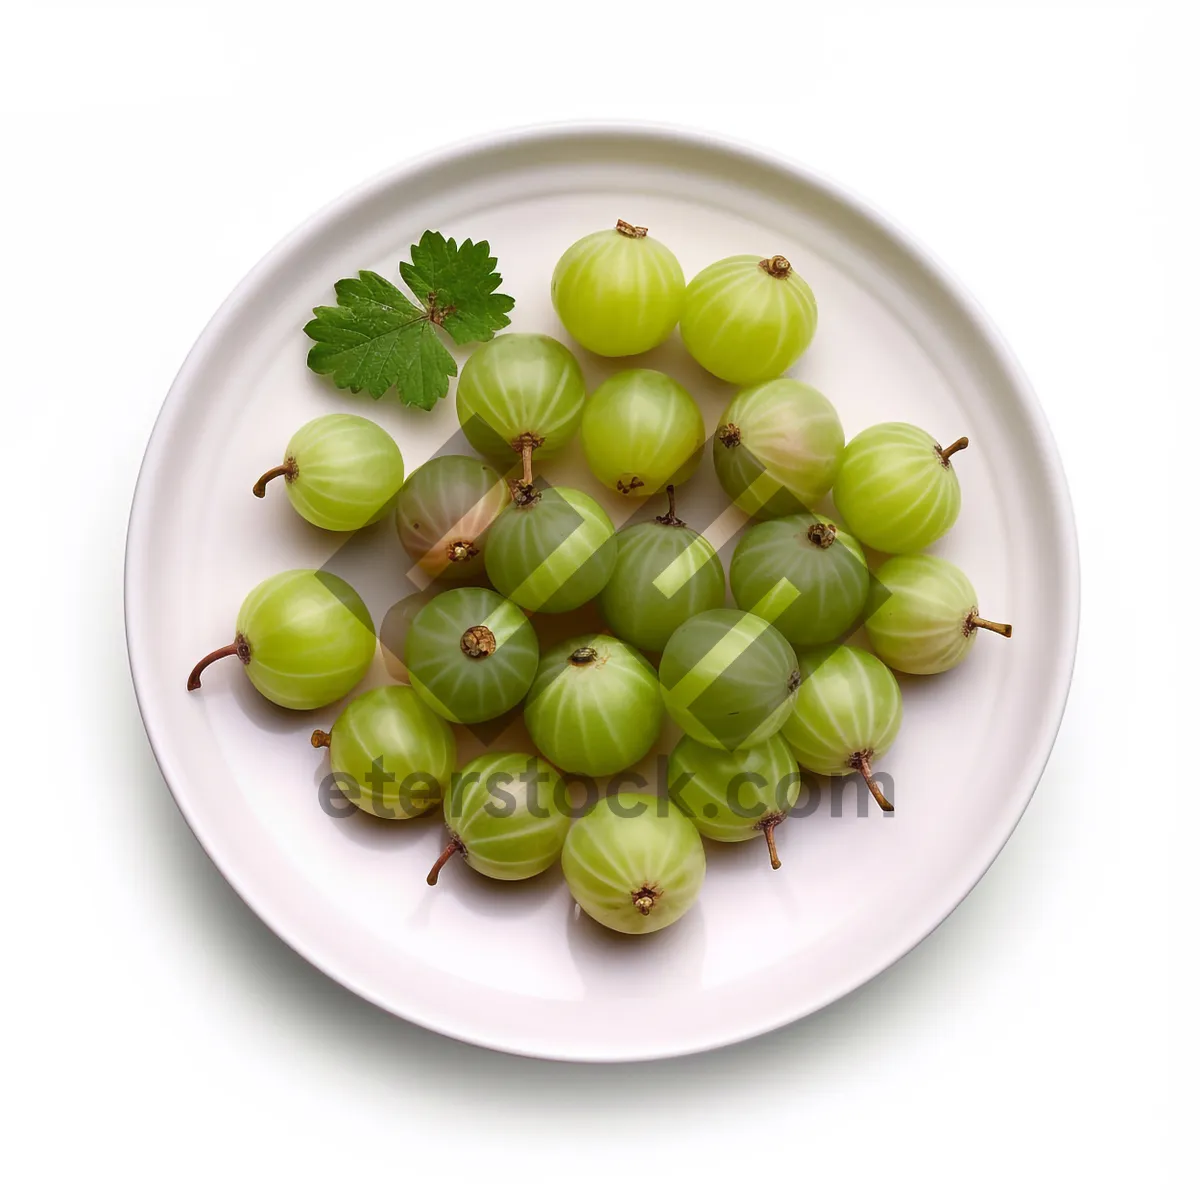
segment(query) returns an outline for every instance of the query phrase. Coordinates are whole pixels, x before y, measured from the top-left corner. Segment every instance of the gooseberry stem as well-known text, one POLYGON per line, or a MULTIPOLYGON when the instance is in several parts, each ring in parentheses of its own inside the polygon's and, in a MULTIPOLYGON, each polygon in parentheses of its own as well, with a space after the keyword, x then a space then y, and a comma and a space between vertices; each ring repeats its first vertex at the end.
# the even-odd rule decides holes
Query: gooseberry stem
POLYGON ((331 746, 331 733, 318 729, 313 731, 310 740, 312 746, 317 749, 323 748, 327 748, 331 746))
POLYGON ((777 870, 782 866, 778 856, 775 838, 775 823, 773 822, 765 826, 763 831, 768 849, 772 868, 777 870))
POLYGON ((668 484, 666 488, 668 503, 668 510, 666 514, 655 517, 655 522, 661 525, 669 527, 682 527, 686 523, 677 517, 676 510, 674 484, 668 484))
POLYGON ((618 219, 615 227, 617 232, 629 238, 638 239, 646 237, 648 233, 648 228, 634 225, 621 219, 618 219))
POLYGON ((437 883, 441 869, 456 854, 462 852, 462 844, 457 837, 453 837, 434 864, 427 876, 427 884, 434 887, 437 883))
POLYGON ((520 454, 522 465, 522 477, 520 481, 509 480, 509 488, 515 504, 524 506, 534 503, 540 497, 533 485, 532 455, 534 450, 544 443, 544 439, 530 432, 524 432, 512 442, 513 448, 520 454))
POLYGON ((952 455, 961 450, 967 448, 969 441, 964 435, 951 444, 943 449, 939 446, 937 450, 942 460, 944 465, 949 466, 949 460, 952 455))
POLYGON ((872 755, 870 751, 857 752, 850 756, 849 765, 859 772, 866 782, 869 789, 882 810, 886 812, 894 811, 894 807, 884 794, 882 788, 871 772, 870 763, 872 755))
POLYGON ((532 454, 536 444, 530 434, 521 435, 520 444, 520 451, 522 466, 522 483, 527 487, 532 484, 533 477, 532 472, 532 454))
POLYGON ((776 255, 759 261, 758 265, 773 278, 786 279, 791 272, 791 265, 788 259, 780 255, 776 255))
POLYGON ((210 653, 200 660, 193 669, 187 681, 187 691, 193 691, 201 688, 201 674, 210 665, 224 658, 236 655, 246 666, 250 661, 250 649, 249 644, 243 635, 239 633, 232 643, 210 653))
POLYGON ((968 628, 978 628, 988 630, 1010 639, 1012 635, 1012 625, 1007 623, 997 623, 982 618, 976 613, 969 613, 967 619, 968 628))
POLYGON ((263 474, 254 485, 252 490, 254 495, 259 498, 264 498, 267 484, 273 479, 283 476, 290 482, 294 480, 298 472, 296 463, 294 458, 288 457, 282 465, 275 467, 263 474))

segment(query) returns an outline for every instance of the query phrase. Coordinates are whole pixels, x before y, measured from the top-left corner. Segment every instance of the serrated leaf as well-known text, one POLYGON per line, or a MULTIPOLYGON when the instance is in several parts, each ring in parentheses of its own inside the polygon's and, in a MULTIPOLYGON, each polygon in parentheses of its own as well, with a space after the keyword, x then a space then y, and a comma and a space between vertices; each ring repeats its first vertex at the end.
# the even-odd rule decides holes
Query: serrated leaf
POLYGON ((401 277, 419 299, 430 306, 439 321, 457 344, 490 340, 496 332, 510 324, 506 314, 514 307, 514 298, 495 292, 502 282, 487 241, 475 242, 468 239, 460 245, 437 232, 426 231, 418 243, 410 248, 411 263, 399 263, 401 277))
POLYGON ((397 287, 374 272, 363 271, 357 279, 342 279, 334 286, 339 305, 314 308, 314 319, 306 324, 305 331, 315 342, 308 354, 308 367, 320 374, 329 375, 336 385, 356 393, 364 390, 377 400, 394 384, 404 403, 429 410, 447 392, 449 377, 457 375, 457 365, 435 332, 426 311, 412 304, 397 287))
POLYGON ((377 272, 365 271, 335 284, 337 305, 317 307, 304 330, 314 342, 307 357, 310 368, 355 393, 365 390, 377 400, 393 385, 404 403, 429 410, 448 391, 449 379, 457 374, 457 364, 435 329, 440 325, 458 344, 491 339, 496 331, 508 325, 513 298, 495 292, 501 281, 487 242, 457 242, 429 230, 411 250, 412 263, 400 263, 401 276, 417 296, 417 304, 377 272))

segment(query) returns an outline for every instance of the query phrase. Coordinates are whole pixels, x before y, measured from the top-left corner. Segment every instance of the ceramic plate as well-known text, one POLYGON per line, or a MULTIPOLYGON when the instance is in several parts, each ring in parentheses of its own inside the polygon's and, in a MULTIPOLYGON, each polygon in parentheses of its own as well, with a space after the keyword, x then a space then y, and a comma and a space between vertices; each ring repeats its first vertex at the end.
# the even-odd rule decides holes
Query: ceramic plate
MULTIPOLYGON (((323 972, 395 1015, 473 1043, 545 1058, 614 1061, 672 1056, 736 1042, 790 1022, 836 1000, 889 966, 937 926, 981 877, 1018 822, 1050 753, 1068 690, 1077 630, 1077 550, 1068 496, 1055 446, 1030 386, 988 320, 939 264, 870 207, 802 168, 760 151, 657 128, 566 127, 497 136, 396 169, 348 194, 281 243, 236 289, 200 337, 166 399, 146 454, 133 505, 127 550, 126 611, 130 660, 141 711, 163 774, 185 818, 222 873, 270 927, 323 972), (234 662, 210 669, 201 692, 184 690, 189 669, 202 653, 229 640, 242 597, 265 576, 288 567, 328 565, 360 590, 378 623, 415 586, 390 520, 347 540, 305 526, 279 489, 256 501, 250 487, 304 421, 335 410, 370 415, 396 437, 410 471, 433 454, 463 447, 451 395, 430 414, 338 391, 307 369, 304 325, 314 305, 331 303, 333 281, 367 267, 395 280, 397 263, 425 229, 490 241, 515 306, 512 329, 566 337, 549 301, 549 279, 558 256, 575 238, 623 219, 647 226, 676 252, 688 276, 730 253, 785 254, 810 282, 821 305, 818 335, 793 372, 831 397, 849 435, 878 420, 909 420, 947 441, 968 434, 971 448, 954 459, 964 497, 960 521, 934 549, 965 568, 988 614, 1015 625, 1011 643, 983 634, 964 666, 942 677, 904 681, 906 716, 899 742, 882 763, 897 805, 892 817, 824 784, 778 834, 784 870, 772 871, 761 843, 709 847, 709 875, 699 904, 673 928, 639 939, 610 934, 575 909, 557 868, 527 885, 496 885, 453 863, 436 889, 424 880, 445 836, 438 817, 398 823, 331 813, 318 794, 329 764, 308 738, 337 713, 289 714, 262 701, 234 662)), ((697 397, 712 433, 733 390, 691 364, 676 336, 640 361, 676 374, 697 397)), ((708 468, 680 493, 683 515, 729 551, 738 527, 708 468)), ((639 508, 589 480, 576 447, 550 467, 556 480, 588 488, 621 524, 639 508)), ((461 761, 491 745, 522 745, 520 721, 508 730, 460 731, 461 761)), ((594 610, 540 625, 544 639, 598 624, 594 610)), ((382 653, 362 687, 388 683, 402 668, 382 653)), ((592 388, 615 364, 579 353, 592 388)))

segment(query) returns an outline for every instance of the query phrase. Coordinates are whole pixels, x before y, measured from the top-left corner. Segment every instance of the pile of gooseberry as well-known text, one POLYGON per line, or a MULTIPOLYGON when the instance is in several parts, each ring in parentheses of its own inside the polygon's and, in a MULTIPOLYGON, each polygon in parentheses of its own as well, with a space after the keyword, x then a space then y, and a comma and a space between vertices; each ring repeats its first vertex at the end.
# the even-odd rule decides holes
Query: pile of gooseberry
MULTIPOLYGON (((968 445, 965 436, 944 445, 911 423, 879 423, 846 442, 838 412, 817 388, 787 375, 816 334, 817 308, 812 290, 785 256, 734 255, 704 268, 688 283, 675 255, 644 228, 624 223, 578 240, 561 256, 550 284, 553 304, 569 336, 594 355, 622 358, 652 350, 678 330, 688 352, 714 379, 737 387, 710 438, 716 478, 748 522, 726 572, 713 545, 676 512, 676 489, 695 472, 708 440, 701 410, 684 385, 657 369, 619 369, 590 394, 573 350, 546 334, 510 333, 486 342, 466 359, 454 398, 461 429, 480 458, 455 453, 431 459, 406 477, 400 448, 380 426, 359 416, 331 414, 304 424, 252 491, 261 498, 276 479, 300 517, 321 529, 345 533, 390 516, 405 550, 434 583, 405 617, 401 658, 409 682, 360 692, 313 738, 348 800, 375 817, 401 821, 443 806, 448 838, 428 883, 453 859, 496 881, 526 880, 560 862, 569 891, 583 912, 609 928, 636 935, 671 925, 696 901, 706 872, 705 843, 764 839, 772 868, 781 866, 775 833, 800 796, 802 770, 827 777, 857 773, 886 812, 893 806, 872 769, 900 732, 903 699, 895 674, 941 673, 964 661, 980 629, 1011 636, 1011 627, 980 618, 975 590, 956 565, 923 552, 955 524, 962 498, 952 457, 968 445), (667 797, 617 791, 579 811, 563 804, 570 778, 618 779, 652 751, 668 719, 681 733, 669 757, 667 797), (619 531, 595 497, 534 473, 577 435, 598 484, 625 497, 659 497, 619 531), (518 708, 536 754, 486 753, 459 768, 453 727, 515 718, 518 708), (593 600, 604 627, 543 647, 531 616, 574 611, 593 600), (861 627, 874 653, 842 641, 861 627)), ((324 571, 290 570, 263 581, 244 600, 229 644, 200 660, 187 681, 193 691, 212 662, 235 656, 261 695, 286 710, 315 710, 342 700, 362 682, 379 645, 372 618, 350 583, 324 571)))

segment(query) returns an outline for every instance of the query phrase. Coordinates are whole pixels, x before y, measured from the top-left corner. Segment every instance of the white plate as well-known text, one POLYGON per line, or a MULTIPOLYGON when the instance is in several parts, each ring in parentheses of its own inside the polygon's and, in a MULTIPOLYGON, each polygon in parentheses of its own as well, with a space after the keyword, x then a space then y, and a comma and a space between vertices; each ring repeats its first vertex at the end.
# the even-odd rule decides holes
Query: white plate
MULTIPOLYGON (((741 1040, 797 1019, 848 993, 910 950, 960 902, 1003 846, 1029 800, 1048 756, 1067 696, 1077 631, 1077 547, 1058 453, 1027 382, 986 318, 937 263, 870 208, 796 165, 707 138, 643 127, 546 129, 491 138, 385 174, 318 214, 263 260, 216 314, 182 367, 153 432, 136 491, 127 546, 126 607, 130 660, 142 715, 164 776, 187 822, 227 879, 272 929, 323 971, 384 1009, 457 1038, 521 1054, 576 1060, 630 1060, 682 1054, 741 1040), (389 522, 343 546, 302 523, 279 490, 256 502, 249 488, 304 420, 339 409, 369 415, 394 433, 410 470, 455 436, 453 395, 428 414, 339 392, 306 369, 304 324, 313 305, 331 302, 333 281, 367 267, 396 279, 396 264, 425 228, 490 241, 515 305, 513 328, 565 336, 548 300, 551 268, 571 240, 621 217, 648 226, 674 249, 688 275, 728 253, 787 254, 813 286, 821 307, 818 337, 795 371, 834 400, 849 435, 880 419, 910 420, 949 440, 968 433, 972 447, 955 459, 965 495, 961 520, 937 548, 971 575, 987 614, 1015 624, 1012 642, 982 636, 965 666, 943 677, 905 683, 906 725, 882 766, 893 781, 897 813, 856 812, 852 791, 839 820, 827 788, 815 814, 781 826, 782 871, 771 872, 760 844, 710 848, 708 881, 698 906, 669 931, 633 940, 611 935, 576 912, 557 869, 527 885, 493 885, 453 863, 434 890, 423 879, 443 840, 438 819, 388 824, 362 815, 333 820, 317 802, 317 782, 329 768, 307 739, 331 714, 286 714, 262 701, 233 662, 211 668, 200 693, 185 692, 186 674, 202 652, 228 641, 244 593, 275 570, 329 563, 361 590, 377 621, 403 592, 405 564, 389 522)), ((711 430, 731 392, 688 362, 677 339, 644 359, 677 374, 698 396, 711 430)), ((554 468, 558 481, 584 484, 622 520, 633 507, 586 481, 576 450, 554 468)), ((613 366, 580 354, 592 386, 613 366)), ((718 510, 711 479, 693 509, 718 510)), ((366 684, 390 681, 381 657, 366 684)))

